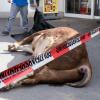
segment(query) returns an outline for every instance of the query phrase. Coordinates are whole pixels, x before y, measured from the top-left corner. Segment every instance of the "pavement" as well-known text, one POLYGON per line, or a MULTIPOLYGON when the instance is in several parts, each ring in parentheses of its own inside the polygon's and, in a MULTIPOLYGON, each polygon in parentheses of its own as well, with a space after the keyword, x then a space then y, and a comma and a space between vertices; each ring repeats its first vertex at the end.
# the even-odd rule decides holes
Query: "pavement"
MULTIPOLYGON (((22 87, 10 90, 11 91, 5 92, 0 92, 0 100, 100 100, 100 62, 100 36, 98 36, 96 37, 87 43, 86 42, 89 57, 93 70, 93 76, 91 81, 88 85, 88 86, 81 88, 75 88, 64 85, 60 86, 52 86, 47 84, 43 84, 35 86, 29 87, 22 87)), ((11 53, 7 51, 7 45, 14 42, 15 40, 9 36, 1 36, 1 33, 7 21, 7 19, 0 19, 0 71, 4 70, 7 68, 19 63, 20 62, 29 58, 29 56, 26 57, 24 53, 20 53, 16 52, 17 53, 11 53)), ((96 20, 87 19, 71 18, 62 18, 64 19, 53 20, 49 20, 49 24, 50 23, 56 27, 60 26, 64 26, 71 27, 75 29, 81 33, 87 32, 99 26, 100 25, 96 23, 96 20)), ((12 33, 14 34, 20 33, 19 20, 18 18, 14 24, 14 27, 12 33)), ((29 27, 31 28, 33 23, 31 18, 29 21, 29 27)))

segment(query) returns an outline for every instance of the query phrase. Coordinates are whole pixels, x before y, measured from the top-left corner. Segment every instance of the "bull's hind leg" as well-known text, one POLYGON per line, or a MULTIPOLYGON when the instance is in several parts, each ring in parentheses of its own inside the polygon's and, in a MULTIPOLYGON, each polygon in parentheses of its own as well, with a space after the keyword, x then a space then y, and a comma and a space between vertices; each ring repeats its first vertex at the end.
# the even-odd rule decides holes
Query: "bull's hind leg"
POLYGON ((73 82, 77 82, 77 81, 82 79, 83 75, 83 73, 82 75, 78 69, 68 70, 52 70, 47 68, 49 67, 44 67, 46 68, 43 68, 40 72, 36 73, 37 74, 33 77, 23 80, 22 83, 24 85, 34 85, 40 83, 47 83, 60 84, 73 82))
POLYGON ((62 84, 66 83, 68 85, 75 87, 80 87, 84 86, 90 81, 92 74, 91 67, 89 63, 88 62, 84 62, 84 64, 82 64, 78 67, 74 69, 70 70, 57 70, 49 69, 47 66, 42 69, 37 73, 36 73, 32 76, 20 81, 20 82, 17 83, 6 87, 2 89, 5 90, 6 90, 16 87, 23 85, 35 85, 39 83, 47 83, 58 84, 62 84))
POLYGON ((86 61, 82 61, 85 63, 80 64, 78 67, 71 70, 56 70, 50 69, 47 67, 45 67, 37 73, 36 72, 35 76, 28 79, 23 80, 22 84, 26 85, 30 85, 30 84, 32 85, 40 83, 46 83, 61 84, 66 83, 68 85, 75 87, 81 87, 86 85, 90 80, 92 76, 91 66, 90 65, 88 61, 89 60, 84 60, 86 61))
POLYGON ((29 77, 26 79, 22 80, 19 82, 15 84, 10 85, 2 89, 5 90, 6 90, 16 87, 23 85, 35 85, 39 83, 46 83, 61 84, 66 83, 68 85, 75 87, 81 87, 86 85, 90 80, 92 76, 91 66, 86 58, 85 60, 83 60, 81 64, 77 67, 71 70, 58 70, 50 69, 46 66, 42 69, 34 74, 33 76, 29 77))

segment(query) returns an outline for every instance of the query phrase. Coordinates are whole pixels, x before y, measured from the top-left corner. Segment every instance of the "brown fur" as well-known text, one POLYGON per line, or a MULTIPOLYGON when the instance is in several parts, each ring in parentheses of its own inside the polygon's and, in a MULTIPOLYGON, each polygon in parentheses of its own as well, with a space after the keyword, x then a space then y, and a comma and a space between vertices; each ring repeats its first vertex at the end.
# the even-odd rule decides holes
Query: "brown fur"
MULTIPOLYGON (((23 80, 16 84, 30 85, 34 85, 40 83, 50 83, 59 84, 65 83, 71 86, 77 87, 81 87, 86 85, 90 80, 92 75, 92 71, 91 66, 89 62, 87 51, 85 45, 84 43, 83 45, 79 46, 66 54, 65 54, 59 58, 53 61, 39 69, 35 70, 34 75, 29 77, 28 78, 23 80)), ((60 27, 56 28, 40 31, 26 38, 19 42, 16 43, 20 45, 18 46, 17 46, 14 44, 9 46, 9 50, 12 51, 16 50, 22 45, 23 45, 27 44, 32 43, 32 52, 33 56, 36 55, 38 55, 44 52, 48 51, 65 41, 67 41, 72 38, 79 34, 77 31, 71 28, 65 27, 60 27), (42 46, 41 46, 42 44, 44 45, 42 46), (44 44, 42 43, 44 42, 44 44), (48 44, 45 44, 46 43, 48 44)))

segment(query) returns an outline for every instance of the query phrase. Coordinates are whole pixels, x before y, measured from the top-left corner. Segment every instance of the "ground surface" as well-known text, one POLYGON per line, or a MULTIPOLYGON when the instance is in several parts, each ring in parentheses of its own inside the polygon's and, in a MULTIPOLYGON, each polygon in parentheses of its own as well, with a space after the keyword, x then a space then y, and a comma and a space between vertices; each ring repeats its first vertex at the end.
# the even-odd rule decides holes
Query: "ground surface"
MULTIPOLYGON (((89 56, 89 58, 93 68, 93 76, 92 80, 88 86, 83 88, 75 88, 64 85, 65 86, 57 86, 43 85, 39 85, 31 87, 25 87, 14 89, 8 92, 0 92, 0 100, 100 100, 100 36, 97 36, 89 42, 87 44, 87 48, 89 56)), ((1 33, 3 29, 5 24, 6 24, 7 19, 0 19, 0 71, 6 69, 4 68, 8 68, 5 66, 11 66, 16 64, 28 58, 25 57, 23 53, 10 53, 6 51, 2 51, 7 49, 7 45, 12 42, 16 41, 9 36, 1 36, 1 33)), ((99 26, 100 25, 96 23, 96 20, 79 19, 75 18, 66 18, 62 19, 49 21, 50 23, 56 27, 59 26, 66 26, 71 27, 77 30, 81 33, 83 33, 91 30, 99 26)), ((14 25, 14 29, 12 33, 20 33, 19 24, 19 20, 17 20, 14 25)), ((31 28, 32 24, 32 19, 29 20, 30 25, 29 25, 31 28)))

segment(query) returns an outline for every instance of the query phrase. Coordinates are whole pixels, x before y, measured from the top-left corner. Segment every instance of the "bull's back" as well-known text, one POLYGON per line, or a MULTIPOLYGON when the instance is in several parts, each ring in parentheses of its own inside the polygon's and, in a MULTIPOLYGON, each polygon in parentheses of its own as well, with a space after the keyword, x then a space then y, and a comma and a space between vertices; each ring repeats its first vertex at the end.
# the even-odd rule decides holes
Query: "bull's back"
MULTIPOLYGON (((49 68, 61 70, 69 69, 67 70, 72 69, 77 67, 75 66, 78 66, 82 60, 83 59, 85 58, 88 59, 87 51, 85 46, 84 44, 80 46, 79 46, 74 49, 70 51, 66 54, 65 54, 61 57, 55 60, 48 64, 49 68)), ((40 38, 41 38, 42 38, 42 40, 42 41, 46 40, 50 40, 45 38, 49 37, 47 38, 52 37, 54 38, 52 38, 54 42, 53 41, 51 46, 50 48, 49 44, 47 44, 49 47, 48 51, 49 50, 68 40, 74 37, 77 37, 75 36, 80 34, 75 30, 71 28, 65 27, 57 27, 59 28, 55 28, 46 30, 40 31, 40 35, 42 33, 41 37, 40 37, 38 40, 37 43, 35 43, 36 46, 35 47, 37 53, 37 50, 42 50, 40 49, 39 49, 41 45, 42 45, 42 43, 41 41, 39 43, 40 38), (37 44, 39 45, 38 47, 37 44)), ((43 46, 41 47, 42 49, 43 47, 43 46)), ((47 42, 49 43, 51 42, 47 42)), ((41 53, 43 53, 42 51, 41 53)), ((44 48, 45 50, 45 47, 44 48)))
POLYGON ((39 31, 37 36, 35 37, 34 38, 32 43, 32 47, 34 52, 34 55, 38 55, 42 53, 46 52, 53 48, 54 48, 64 42, 75 36, 79 34, 77 31, 71 28, 67 27, 56 27, 58 28, 49 29, 41 31, 39 31))

